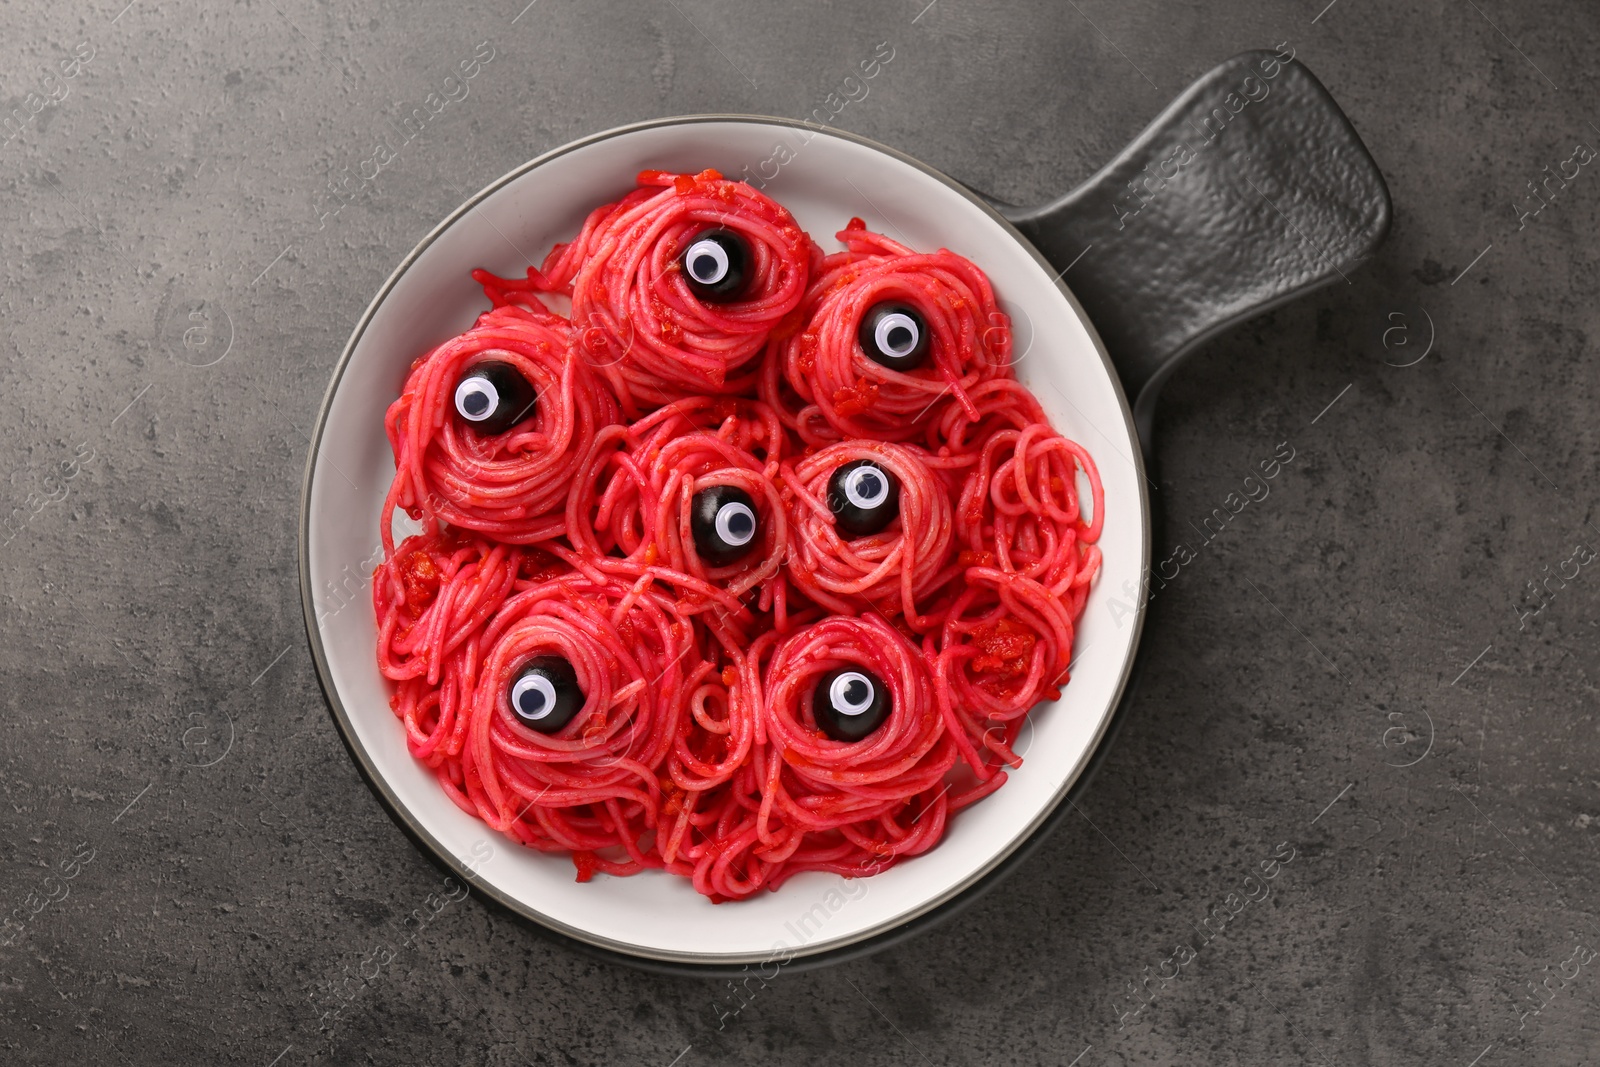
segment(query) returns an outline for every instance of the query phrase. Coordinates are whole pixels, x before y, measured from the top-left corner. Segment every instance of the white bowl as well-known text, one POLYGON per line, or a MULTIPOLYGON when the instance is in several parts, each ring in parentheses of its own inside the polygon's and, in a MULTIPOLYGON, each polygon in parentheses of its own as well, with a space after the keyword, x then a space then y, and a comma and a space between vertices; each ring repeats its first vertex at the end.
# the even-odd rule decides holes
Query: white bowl
POLYGON ((326 394, 308 466, 302 501, 301 581, 312 652, 339 728, 373 787, 398 819, 445 863, 507 907, 569 937, 630 956, 689 964, 730 965, 805 957, 861 942, 936 908, 985 877, 1047 818, 1081 773, 1113 714, 1129 671, 1144 611, 1136 591, 1150 561, 1144 473, 1127 404, 1097 335, 1052 268, 1018 233, 965 188, 900 153, 857 137, 776 119, 705 116, 645 123, 595 135, 529 162, 478 193, 428 235, 389 278, 355 328, 326 394), (388 707, 389 686, 377 669, 369 574, 378 560, 378 515, 394 469, 382 422, 415 357, 470 325, 488 303, 468 273, 478 266, 509 277, 542 260, 552 243, 571 239, 588 211, 627 192, 641 168, 695 173, 709 167, 755 181, 777 169, 763 190, 783 204, 828 252, 851 215, 917 249, 949 247, 985 269, 1016 327, 1017 374, 1042 402, 1057 430, 1082 443, 1098 463, 1105 489, 1104 563, 1076 633, 1072 677, 1060 700, 1036 707, 1018 745, 1026 760, 1001 790, 952 818, 945 839, 929 852, 865 880, 811 872, 747 900, 713 905, 684 879, 653 871, 577 884, 569 858, 527 850, 460 810, 408 753, 403 728, 388 707))

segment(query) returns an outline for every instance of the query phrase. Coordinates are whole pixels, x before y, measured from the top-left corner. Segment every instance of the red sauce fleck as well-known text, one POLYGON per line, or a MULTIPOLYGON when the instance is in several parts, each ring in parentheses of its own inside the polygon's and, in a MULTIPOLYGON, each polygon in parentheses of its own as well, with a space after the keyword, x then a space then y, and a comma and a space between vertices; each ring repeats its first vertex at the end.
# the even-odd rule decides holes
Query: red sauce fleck
POLYGON ((698 753, 699 758, 710 763, 721 763, 726 759, 728 752, 728 736, 721 734, 705 734, 698 753))
POLYGON ((996 557, 994 552, 985 550, 976 551, 964 550, 959 553, 958 560, 959 565, 965 567, 981 566, 986 567, 993 567, 996 563, 996 557))
POLYGON ((567 566, 559 558, 541 548, 531 548, 526 552, 519 566, 519 572, 522 577, 535 582, 549 581, 567 572, 567 566))
POLYGON ((576 870, 576 882, 583 883, 590 881, 599 868, 598 857, 591 851, 579 850, 572 853, 572 860, 576 870))
POLYGON ((845 226, 845 231, 860 231, 866 229, 866 225, 863 219, 859 217, 852 217, 845 226))
POLYGON ((880 390, 878 385, 863 378, 858 378, 854 386, 849 386, 836 390, 832 398, 837 414, 847 417, 863 413, 876 407, 880 390))
POLYGON ((992 675, 995 682, 1018 678, 1026 674, 1038 638, 1031 630, 1010 618, 1003 618, 994 623, 977 629, 973 633, 973 642, 982 653, 971 661, 972 669, 978 673, 992 675))
POLYGON ((673 183, 676 192, 680 194, 687 194, 695 190, 696 184, 694 178, 688 175, 679 175, 674 178, 673 183))
POLYGON ((418 612, 426 608, 437 595, 442 577, 432 558, 425 550, 419 549, 404 557, 400 564, 400 575, 405 592, 407 606, 418 612))
POLYGON ((723 667, 721 674, 721 680, 723 685, 730 688, 734 685, 737 679, 737 671, 733 666, 723 667))
POLYGON ((819 340, 815 332, 808 331, 801 334, 798 345, 797 368, 803 375, 809 375, 815 368, 816 356, 819 340))
POLYGON ((662 779, 661 783, 665 799, 662 809, 662 814, 668 816, 677 815, 682 811, 685 792, 677 787, 670 779, 662 779))

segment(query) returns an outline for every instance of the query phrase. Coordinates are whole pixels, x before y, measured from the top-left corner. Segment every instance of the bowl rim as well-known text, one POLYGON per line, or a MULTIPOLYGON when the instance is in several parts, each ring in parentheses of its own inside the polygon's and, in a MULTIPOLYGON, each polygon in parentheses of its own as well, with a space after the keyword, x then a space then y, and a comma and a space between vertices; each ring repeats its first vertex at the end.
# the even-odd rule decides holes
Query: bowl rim
MULTIPOLYGON (((395 822, 432 860, 515 916, 612 958, 657 970, 683 964, 710 974, 715 968, 738 967, 771 959, 771 953, 695 953, 652 951, 597 935, 546 916, 514 896, 475 876, 474 872, 428 831, 392 790, 361 743, 333 680, 318 626, 310 556, 312 486, 330 409, 360 340, 386 299, 407 271, 441 235, 496 192, 553 159, 606 140, 660 127, 720 122, 767 125, 826 134, 869 148, 922 171, 967 199, 1003 229, 1048 273, 1083 325, 1111 383, 1130 443, 1140 510, 1141 559, 1151 560, 1152 518, 1145 461, 1124 386, 1094 324, 1052 263, 985 198, 941 171, 898 149, 849 131, 786 117, 735 113, 698 113, 645 120, 617 126, 565 143, 510 170, 468 197, 428 232, 398 263, 361 314, 337 361, 321 401, 308 449, 300 496, 297 550, 303 617, 319 684, 341 739, 369 787, 395 822)), ((946 891, 857 934, 808 949, 804 944, 785 954, 788 967, 810 958, 839 960, 872 950, 864 942, 892 942, 915 921, 952 905, 971 903, 985 882, 1010 867, 1014 854, 1035 841, 1093 766, 1124 701, 1139 652, 1148 605, 1143 596, 1134 597, 1133 629, 1116 685, 1090 742, 1052 797, 1003 849, 946 891)))

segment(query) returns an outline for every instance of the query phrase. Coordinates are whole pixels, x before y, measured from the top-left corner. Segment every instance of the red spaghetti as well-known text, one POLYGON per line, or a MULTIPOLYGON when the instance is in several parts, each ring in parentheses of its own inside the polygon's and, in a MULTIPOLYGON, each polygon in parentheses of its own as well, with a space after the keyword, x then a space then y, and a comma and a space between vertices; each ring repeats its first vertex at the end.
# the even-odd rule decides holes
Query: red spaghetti
POLYGON ((759 795, 752 755, 758 731, 759 672, 756 665, 760 647, 770 644, 771 633, 758 638, 748 657, 737 649, 729 649, 730 665, 707 677, 691 698, 692 723, 682 733, 669 761, 668 820, 661 829, 659 850, 667 871, 692 879, 695 889, 715 902, 746 897, 768 883, 769 866, 750 854, 759 795))
POLYGON ((982 271, 953 251, 917 252, 851 221, 827 258, 779 204, 710 170, 686 176, 646 170, 634 192, 593 212, 575 238, 517 280, 474 271, 494 307, 472 328, 417 360, 385 422, 397 469, 380 518, 385 560, 373 578, 379 661, 410 748, 459 807, 534 850, 569 854, 580 879, 656 869, 685 878, 713 903, 744 898, 808 871, 865 877, 937 846, 955 813, 1004 785, 1030 710, 1066 685, 1077 624, 1100 566, 1105 494, 1090 454, 1052 429, 1038 401, 1012 377, 1010 325, 982 271), (394 543, 394 508, 423 523, 423 533, 394 543), (571 296, 572 324, 545 306, 555 293, 571 296))
POLYGON ((784 877, 804 869, 822 869, 852 876, 873 873, 932 846, 941 837, 950 802, 942 783, 958 757, 945 728, 923 652, 877 615, 856 618, 832 616, 793 635, 776 647, 767 669, 761 702, 756 767, 760 777, 761 803, 755 829, 764 863, 785 862, 784 877), (830 738, 817 708, 828 708, 829 677, 844 678, 886 700, 882 724, 860 741, 830 738))
POLYGON ((787 406, 786 421, 811 445, 842 438, 911 439, 926 425, 946 397, 968 413, 974 411, 968 392, 980 383, 1010 375, 1011 335, 1009 319, 998 306, 987 278, 968 260, 947 250, 920 254, 882 235, 867 231, 859 218, 837 234, 848 250, 828 256, 808 290, 803 308, 807 323, 801 331, 773 341, 760 386, 764 400, 781 409, 787 406), (894 344, 896 326, 903 343, 894 344))
POLYGON ((1037 581, 1068 604, 1070 614, 1077 615, 1101 556, 1095 543, 1103 525, 1104 496, 1096 466, 1086 451, 1042 422, 1032 422, 1023 427, 984 434, 976 465, 966 474, 956 509, 958 534, 970 552, 1008 573, 1019 573, 1037 581), (1077 491, 1078 471, 1084 472, 1092 493, 1086 520, 1077 491))
POLYGON ((662 865, 648 841, 660 817, 663 796, 658 771, 678 736, 690 694, 710 668, 695 654, 698 639, 692 623, 678 616, 671 601, 645 582, 632 584, 571 574, 531 586, 507 601, 482 634, 483 660, 465 717, 465 741, 458 758, 438 768, 441 783, 461 807, 532 848, 573 853, 582 881, 592 872, 625 873, 662 865), (577 697, 570 719, 551 733, 513 706, 520 674, 534 664, 553 661, 569 664, 577 697))
POLYGON ((628 414, 690 395, 752 393, 760 354, 773 330, 789 323, 823 254, 784 208, 746 184, 725 179, 714 169, 693 175, 645 170, 638 175, 639 189, 591 214, 573 243, 556 246, 540 271, 529 270, 532 285, 572 296, 572 315, 586 356, 611 385, 628 414), (706 233, 730 234, 739 252, 709 286, 722 285, 727 291, 713 293, 695 285, 694 261, 682 261, 706 233))
POLYGON ((507 543, 532 543, 564 533, 563 510, 570 479, 600 427, 616 421, 616 402, 575 355, 567 322, 541 306, 534 310, 508 305, 483 314, 472 329, 434 349, 415 363, 398 399, 389 407, 385 425, 398 469, 385 504, 382 526, 386 539, 390 515, 397 505, 410 514, 485 534, 507 543), (485 433, 458 415, 464 376, 484 362, 507 367, 532 391, 525 418, 499 433, 485 433))
POLYGON ((478 660, 477 640, 485 624, 510 594, 524 560, 524 551, 476 537, 434 531, 412 536, 390 553, 374 574, 373 590, 378 626, 378 660, 383 676, 399 683, 392 706, 405 724, 412 755, 435 766, 434 754, 442 747, 459 749, 463 684, 470 692, 473 667, 478 660), (453 660, 464 660, 464 666, 452 672, 445 669, 453 660))
POLYGON ((973 391, 975 413, 947 409, 939 428, 953 452, 971 463, 964 475, 955 510, 960 562, 966 565, 962 592, 946 611, 936 667, 943 709, 957 732, 964 757, 982 779, 988 779, 996 762, 1014 766, 1020 763, 1011 748, 1028 710, 1040 700, 1057 698, 1070 663, 1075 619, 1080 615, 1101 559, 1097 544, 1104 520, 1104 496, 1097 468, 1086 450, 1052 430, 1034 399, 1018 383, 998 380, 973 391), (1091 492, 1087 503, 1078 497, 1080 471, 1091 492))
POLYGON ((792 553, 786 572, 790 582, 818 604, 831 611, 853 614, 867 607, 891 616, 901 616, 918 631, 936 623, 920 614, 917 603, 947 583, 958 571, 951 552, 952 518, 950 491, 942 477, 926 463, 926 454, 914 446, 859 440, 832 445, 783 470, 785 487, 791 493, 792 553), (835 510, 839 495, 830 484, 842 466, 863 460, 883 467, 898 483, 898 518, 878 533, 856 537, 840 527, 835 510))
POLYGON ((634 575, 648 574, 679 591, 679 609, 689 614, 712 610, 720 620, 749 623, 752 609, 786 615, 784 584, 773 580, 789 550, 788 521, 775 478, 787 438, 775 413, 760 401, 699 397, 673 403, 632 424, 603 430, 573 484, 567 511, 567 535, 576 550, 610 571, 634 575), (744 505, 753 535, 739 545, 717 544, 716 532, 697 529, 695 508, 709 496, 730 497, 731 506, 744 505), (758 590, 756 603, 746 604, 746 594, 758 590))

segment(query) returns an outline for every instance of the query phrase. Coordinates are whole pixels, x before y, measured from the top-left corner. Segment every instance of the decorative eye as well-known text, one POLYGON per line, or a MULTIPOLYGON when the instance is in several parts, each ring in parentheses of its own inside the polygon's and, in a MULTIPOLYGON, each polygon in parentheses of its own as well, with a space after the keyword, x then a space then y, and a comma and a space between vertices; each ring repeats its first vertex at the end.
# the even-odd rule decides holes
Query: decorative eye
POLYGON ((892 709, 892 702, 888 689, 881 679, 861 667, 836 669, 822 676, 813 694, 813 710, 815 721, 827 736, 837 741, 854 742, 867 737, 886 721, 892 709))
POLYGON ((478 433, 488 435, 501 433, 533 416, 536 405, 536 393, 531 385, 513 365, 499 360, 484 360, 470 367, 458 382, 454 396, 455 409, 478 433))
POLYGON ((899 487, 897 479, 888 470, 869 460, 858 460, 840 466, 829 480, 828 503, 837 527, 853 536, 864 536, 878 533, 887 527, 899 514, 899 487))
POLYGON ((909 304, 897 302, 885 302, 872 306, 862 318, 858 336, 859 343, 870 360, 894 370, 908 371, 921 365, 927 357, 929 346, 926 324, 921 314, 909 304))
POLYGON ((548 734, 556 733, 569 723, 583 706, 586 698, 578 684, 575 672, 567 659, 551 656, 539 656, 527 661, 517 675, 510 689, 509 698, 512 710, 521 724, 537 732, 548 734))
POLYGON ((713 486, 695 493, 691 505, 691 530, 697 552, 702 559, 715 566, 727 565, 745 556, 753 548, 760 526, 754 500, 743 490, 733 486, 713 486))
POLYGON ((698 235, 683 254, 680 263, 689 287, 696 297, 707 302, 720 303, 734 300, 745 286, 749 256, 745 238, 728 229, 712 229, 698 235))

